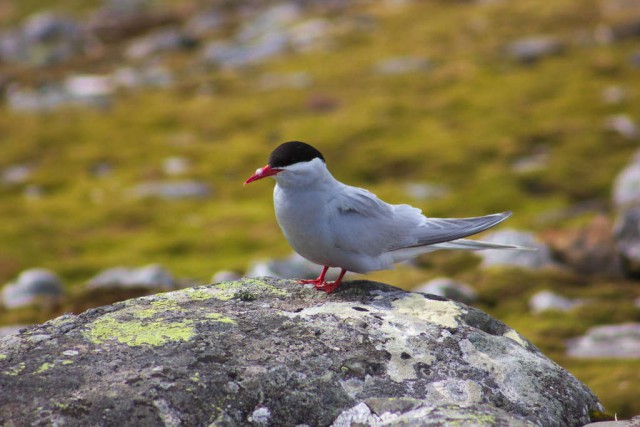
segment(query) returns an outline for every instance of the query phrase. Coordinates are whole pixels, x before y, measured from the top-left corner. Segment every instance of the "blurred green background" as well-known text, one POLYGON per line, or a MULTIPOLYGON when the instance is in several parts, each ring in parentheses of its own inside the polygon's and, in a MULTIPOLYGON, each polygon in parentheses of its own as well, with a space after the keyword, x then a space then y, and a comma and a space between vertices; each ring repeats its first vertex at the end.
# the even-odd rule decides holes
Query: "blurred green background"
MULTIPOLYGON (((141 2, 53 1, 0 1, 0 21, 6 34, 44 11, 67 17, 95 35, 72 55, 51 59, 46 44, 16 60, 6 58, 0 64, 0 82, 4 99, 0 114, 0 170, 24 165, 27 177, 0 182, 0 280, 7 283, 25 269, 38 266, 53 270, 67 283, 70 300, 52 309, 0 309, 0 325, 43 321, 56 314, 111 301, 83 295, 83 283, 103 269, 119 265, 136 266, 157 262, 179 277, 206 284, 219 269, 243 272, 254 259, 286 257, 291 251, 278 229, 273 213, 270 181, 243 187, 242 183, 281 141, 303 140, 320 149, 338 180, 369 189, 388 202, 414 204, 430 216, 462 217, 513 210, 508 226, 532 231, 542 237, 549 233, 576 232, 599 215, 616 218, 610 199, 614 178, 631 159, 640 142, 632 126, 640 117, 640 32, 632 26, 640 21, 638 2, 581 0, 445 1, 313 2, 275 20, 275 31, 281 26, 300 38, 286 41, 286 47, 245 64, 225 63, 220 46, 255 30, 267 32, 255 18, 275 2, 208 2, 192 0, 141 2), (104 76, 109 86, 97 96, 37 106, 38 96, 77 76, 104 76), (221 20, 172 46, 148 52, 131 48, 141 38, 167 28, 196 28, 193 19, 214 8, 221 20), (148 184, 189 181, 206 189, 201 197, 170 199, 145 195, 148 184), (114 10, 144 18, 137 27, 106 37, 94 29, 109 22, 96 11, 114 10), (157 70, 166 79, 139 85, 123 83, 127 71, 157 70), (410 183, 425 183, 447 189, 436 197, 423 199, 403 190, 410 183), (533 57, 522 56, 514 42, 531 39, 547 49, 533 57), (183 168, 167 167, 176 157, 183 168)), ((592 388, 611 413, 625 418, 640 413, 640 360, 573 359, 565 355, 565 341, 596 325, 640 321, 640 309, 632 303, 640 294, 636 280, 565 271, 481 270, 473 254, 440 253, 419 259, 420 268, 406 267, 365 276, 408 289, 441 274, 467 282, 480 293, 478 306, 513 327, 592 388), (567 313, 530 314, 527 299, 540 289, 551 289, 571 297, 590 298, 592 302, 567 313)))

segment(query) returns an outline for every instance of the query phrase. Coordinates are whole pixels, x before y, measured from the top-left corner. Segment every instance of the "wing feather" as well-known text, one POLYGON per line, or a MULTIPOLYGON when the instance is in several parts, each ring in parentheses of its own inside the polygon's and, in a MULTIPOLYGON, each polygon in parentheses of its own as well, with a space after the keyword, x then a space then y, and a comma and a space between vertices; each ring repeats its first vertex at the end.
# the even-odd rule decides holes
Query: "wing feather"
POLYGON ((463 238, 483 231, 503 221, 510 216, 512 212, 506 212, 484 216, 460 219, 452 218, 426 218, 419 209, 408 205, 389 205, 369 191, 357 187, 343 186, 330 202, 330 211, 336 213, 330 220, 330 230, 335 247, 348 251, 373 256, 377 256, 385 252, 440 243, 463 238))

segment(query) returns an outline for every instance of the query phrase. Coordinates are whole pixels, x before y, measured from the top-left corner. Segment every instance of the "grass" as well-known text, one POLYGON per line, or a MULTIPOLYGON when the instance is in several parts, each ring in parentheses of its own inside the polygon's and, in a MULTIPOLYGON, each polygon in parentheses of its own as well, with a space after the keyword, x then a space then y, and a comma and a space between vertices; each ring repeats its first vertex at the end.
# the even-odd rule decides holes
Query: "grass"
MULTIPOLYGON (((431 216, 468 216, 513 209, 509 226, 537 230, 572 227, 586 216, 549 221, 549 213, 566 210, 577 203, 595 201, 607 207, 614 178, 635 151, 638 143, 604 129, 607 116, 624 113, 640 121, 638 70, 627 61, 637 49, 637 39, 606 45, 580 41, 603 22, 596 0, 561 0, 543 3, 532 0, 510 2, 418 2, 392 6, 388 3, 360 5, 334 19, 342 22, 332 49, 306 54, 289 54, 248 70, 195 72, 194 57, 180 53, 167 58, 180 79, 174 88, 123 94, 104 112, 76 107, 33 116, 4 111, 0 115, 0 169, 17 164, 31 164, 35 171, 25 184, 0 185, 0 280, 6 283, 27 267, 48 267, 62 275, 76 301, 50 310, 0 311, 0 324, 40 321, 61 311, 84 309, 91 304, 81 285, 99 270, 118 265, 135 266, 158 262, 178 276, 204 282, 220 269, 244 270, 251 260, 288 255, 290 251, 273 218, 270 184, 264 181, 244 188, 241 182, 264 162, 276 143, 297 138, 319 146, 335 175, 344 182, 367 187, 390 202, 415 204, 431 216), (209 199, 173 201, 132 198, 131 188, 147 180, 198 179, 211 185, 213 192, 209 199), (550 33, 566 42, 565 52, 528 67, 506 58, 504 45, 517 38, 550 33), (396 56, 426 57, 435 64, 432 71, 385 77, 374 72, 377 61, 396 56), (264 73, 308 72, 314 82, 309 88, 259 90, 256 83, 264 73), (411 181, 441 183, 451 190, 444 197, 428 201, 412 200, 396 188, 411 181), (541 151, 548 152, 548 161, 542 171, 514 172, 514 161, 541 151), (171 156, 186 157, 193 167, 184 178, 165 177, 161 164, 171 156), (624 87, 629 99, 611 106, 601 100, 601 91, 613 85, 624 87), (91 172, 98 164, 109 164, 112 172, 100 177, 91 172), (24 194, 29 185, 41 188, 41 198, 27 198, 24 194), (360 29, 363 15, 375 26, 371 32, 360 29), (313 106, 319 98, 332 108, 321 110, 313 106)), ((638 381, 638 361, 581 361, 564 356, 564 342, 595 325, 640 320, 637 309, 628 303, 640 295, 635 283, 561 273, 510 271, 480 271, 472 254, 445 253, 422 259, 423 269, 402 268, 366 276, 408 288, 442 273, 465 281, 479 290, 481 307, 513 327, 594 389, 610 411, 624 417, 640 413, 640 405, 629 388, 638 381), (525 301, 537 290, 548 289, 571 296, 595 298, 599 302, 567 314, 530 315, 525 301)), ((40 8, 39 2, 20 2, 3 22, 14 22, 40 8)), ((56 9, 81 15, 96 4, 58 1, 56 9)), ((47 77, 47 70, 29 70, 24 79, 47 77)), ((109 296, 100 295, 93 303, 110 303, 109 296)))

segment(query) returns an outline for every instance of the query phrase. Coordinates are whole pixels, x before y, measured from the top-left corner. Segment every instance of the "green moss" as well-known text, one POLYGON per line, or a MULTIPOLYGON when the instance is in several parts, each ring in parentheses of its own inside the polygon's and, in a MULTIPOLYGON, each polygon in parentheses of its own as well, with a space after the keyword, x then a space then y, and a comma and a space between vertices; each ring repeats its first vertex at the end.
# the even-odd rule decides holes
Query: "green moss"
POLYGON ((45 372, 49 370, 55 366, 55 364, 54 363, 44 362, 35 372, 35 374, 40 374, 45 372))
POLYGON ((19 363, 13 367, 4 371, 3 370, 3 374, 11 376, 16 376, 22 372, 25 369, 26 365, 24 362, 19 363))
POLYGON ((190 288, 183 291, 191 300, 198 301, 202 301, 214 298, 217 296, 208 289, 198 288, 190 288))
POLYGON ((4 360, 5 359, 9 357, 5 354, 0 354, 0 360, 4 360))
POLYGON ((267 294, 279 297, 287 297, 287 292, 275 286, 261 280, 249 278, 245 278, 238 281, 223 282, 216 284, 210 288, 215 295, 215 298, 225 301, 235 298, 246 300, 249 294, 251 295, 248 299, 255 299, 256 297, 255 293, 267 293, 267 294))
MULTIPOLYGON (((139 308, 140 300, 133 300, 126 302, 123 310, 105 315, 88 325, 85 335, 92 343, 99 344, 109 341, 116 341, 130 346, 149 345, 159 346, 171 341, 188 341, 195 335, 195 323, 201 317, 209 321, 231 324, 235 324, 234 320, 221 314, 209 311, 188 309, 182 307, 178 300, 183 293, 191 294, 187 291, 179 291, 174 293, 158 295, 144 298, 151 299, 147 308, 139 308), (178 321, 169 321, 167 315, 174 312, 184 313, 184 320, 178 321)), ((190 300, 192 295, 188 295, 190 300)))
POLYGON ((70 407, 71 406, 67 403, 59 402, 52 402, 51 405, 58 409, 63 410, 63 411, 69 409, 70 407))
POLYGON ((207 319, 214 320, 212 321, 224 323, 235 324, 236 322, 232 319, 228 317, 222 315, 218 313, 208 313, 203 316, 207 319))

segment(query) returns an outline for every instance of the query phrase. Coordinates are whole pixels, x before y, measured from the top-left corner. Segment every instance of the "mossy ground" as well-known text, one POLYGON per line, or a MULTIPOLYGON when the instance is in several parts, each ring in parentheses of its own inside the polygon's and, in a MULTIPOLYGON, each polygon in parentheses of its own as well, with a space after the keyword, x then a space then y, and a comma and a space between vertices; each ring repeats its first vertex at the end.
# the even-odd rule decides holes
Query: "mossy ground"
MULTIPOLYGON (((627 60, 638 49, 637 38, 606 45, 579 41, 605 21, 595 0, 561 0, 550 2, 522 0, 511 2, 419 2, 397 5, 387 2, 354 7, 347 22, 359 22, 364 14, 373 17, 373 30, 348 30, 338 37, 333 49, 301 55, 287 55, 249 70, 190 74, 191 58, 180 53, 166 60, 176 67, 179 84, 169 89, 122 94, 106 111, 72 108, 40 115, 25 115, 3 110, 0 119, 1 167, 27 163, 36 171, 26 184, 0 186, 0 281, 7 282, 25 268, 40 266, 55 270, 68 282, 71 294, 81 297, 80 284, 100 270, 111 266, 160 263, 179 276, 204 282, 219 269, 243 270, 252 259, 288 255, 290 251, 273 218, 270 182, 260 182, 244 188, 241 182, 266 160, 268 153, 279 142, 298 138, 320 147, 336 177, 351 184, 365 186, 390 202, 410 202, 432 216, 467 216, 507 210, 516 212, 509 225, 538 231, 573 226, 584 221, 590 214, 551 221, 549 213, 561 211, 579 202, 594 201, 607 207, 612 180, 637 148, 638 143, 606 130, 603 124, 608 115, 623 113, 640 121, 640 71, 627 60), (213 187, 213 197, 203 200, 166 201, 131 197, 130 188, 143 181, 163 178, 162 161, 171 155, 189 158, 193 167, 186 178, 203 180, 213 187), (564 53, 528 67, 517 64, 504 55, 504 44, 517 38, 539 34, 555 34, 568 44, 564 53), (436 65, 428 72, 384 77, 373 71, 377 61, 394 56, 423 56, 436 65), (259 91, 255 83, 263 73, 309 72, 314 84, 308 88, 259 91), (445 184, 451 191, 444 197, 428 201, 412 200, 397 188, 413 180, 445 184), (545 169, 518 174, 510 167, 516 159, 543 151, 550 153, 545 169), (616 84, 627 90, 628 99, 612 106, 601 101, 602 90, 616 84), (113 171, 102 178, 92 173, 92 166, 107 162, 113 171), (43 195, 35 200, 23 196, 26 185, 38 185, 43 195), (311 106, 319 96, 335 107, 320 111, 311 106)), ((409 288, 440 273, 455 276, 479 289, 483 308, 509 324, 593 388, 611 412, 624 416, 640 413, 640 404, 631 391, 640 378, 640 361, 578 361, 564 356, 564 341, 598 324, 640 320, 632 302, 640 293, 635 283, 552 273, 480 272, 472 255, 446 253, 427 258, 421 271, 405 267, 367 277, 409 288), (530 315, 525 301, 539 289, 550 289, 572 296, 593 296, 597 302, 568 314, 530 315)), ((86 308, 85 302, 43 310, 0 311, 0 323, 40 321, 63 310, 86 308)), ((17 19, 40 7, 40 2, 18 2, 12 18, 17 19)), ((78 1, 58 1, 55 9, 82 14, 78 1)), ((47 78, 47 70, 28 70, 22 79, 47 78)), ((87 64, 86 72, 103 72, 108 63, 87 64)))

